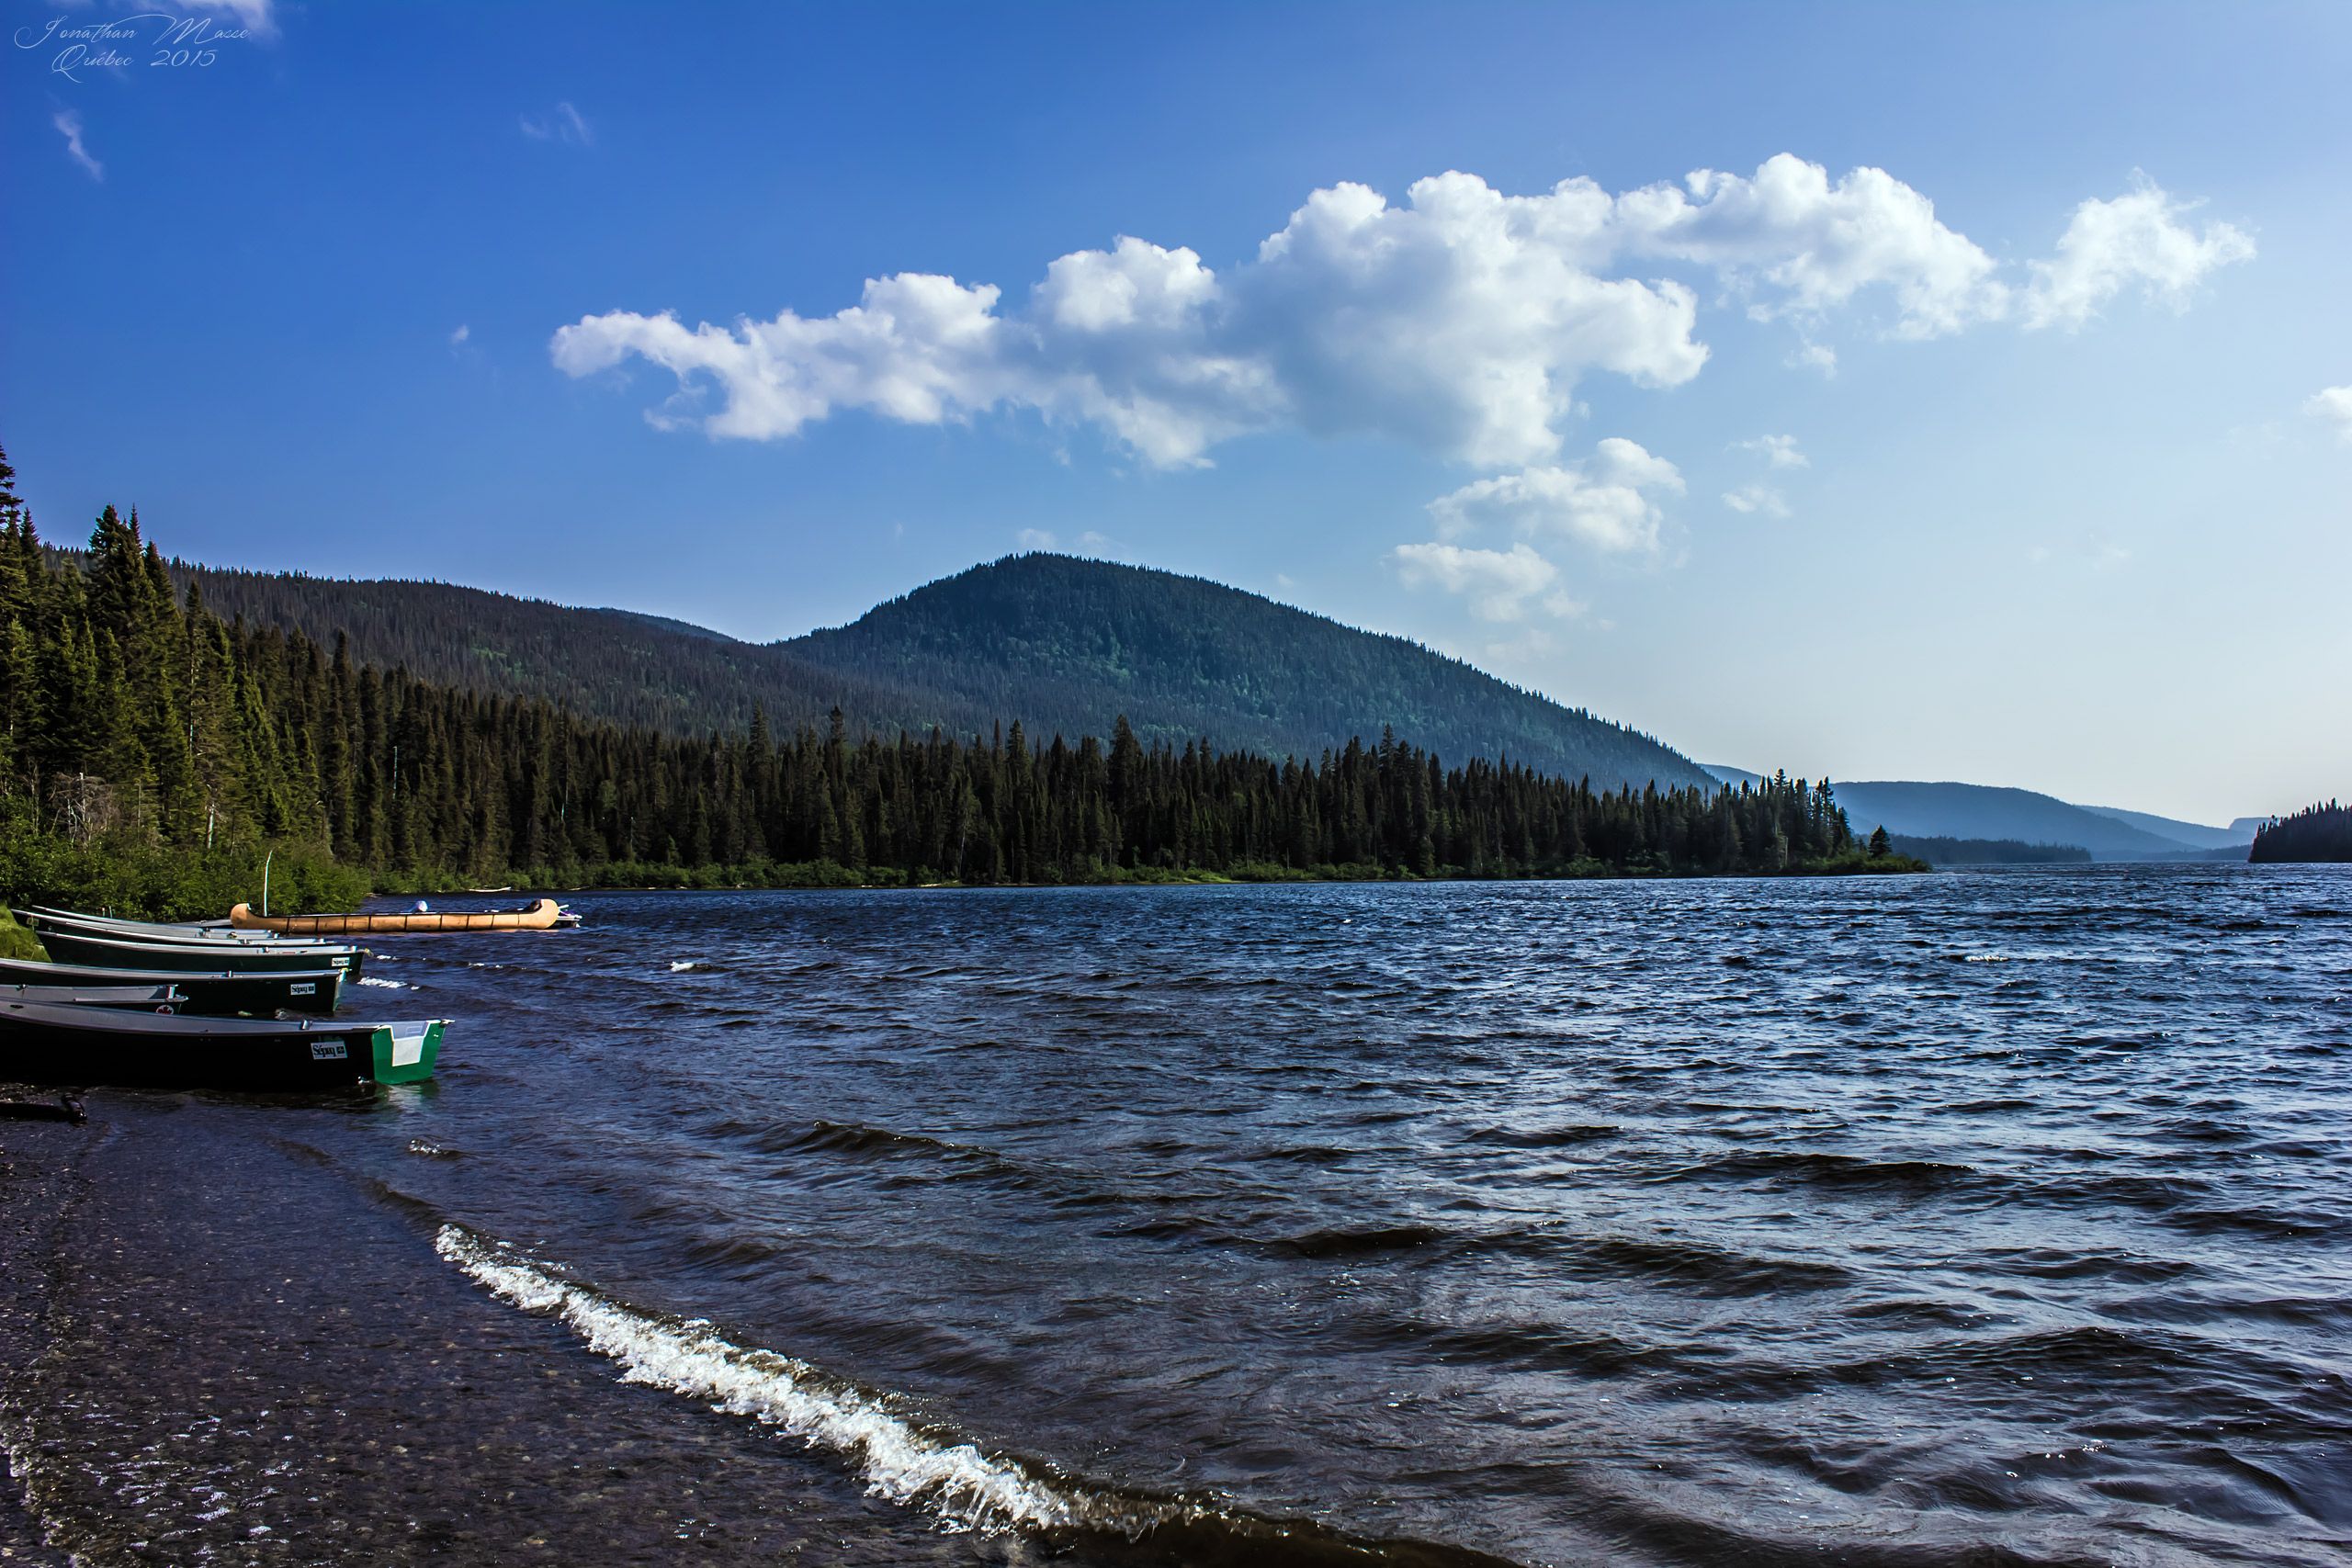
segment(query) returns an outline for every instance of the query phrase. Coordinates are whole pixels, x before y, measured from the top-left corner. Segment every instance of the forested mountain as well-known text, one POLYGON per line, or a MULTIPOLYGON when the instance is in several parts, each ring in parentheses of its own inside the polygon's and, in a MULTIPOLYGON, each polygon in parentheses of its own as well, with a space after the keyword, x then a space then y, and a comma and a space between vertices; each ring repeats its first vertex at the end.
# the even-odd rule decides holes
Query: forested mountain
POLYGON ((2352 863, 2352 810, 2332 800, 2265 824, 2258 830, 2248 858, 2256 863, 2352 863))
POLYGON ((974 737, 854 734, 841 713, 779 733, 758 707, 741 729, 684 736, 615 725, 539 700, 464 689, 380 668, 266 621, 227 623, 207 607, 200 581, 181 595, 136 520, 105 511, 84 555, 47 551, 11 493, 0 457, 0 895, 175 915, 211 912, 255 890, 263 845, 275 845, 282 903, 347 901, 368 886, 440 886, 498 879, 539 884, 1052 882, 1217 875, 1257 877, 1669 874, 1905 869, 1911 863, 1858 847, 1827 787, 1777 778, 1762 787, 1614 790, 1479 760, 1455 765, 1387 733, 1295 761, 1141 739, 1122 718, 1092 734, 1034 744, 1018 720, 974 737))
POLYGON ((1623 784, 1707 784, 1703 770, 1648 737, 1520 689, 1399 637, 1371 634, 1204 579, 1057 555, 1027 554, 971 570, 882 605, 848 626, 817 632, 781 646, 811 663, 946 694, 977 710, 1023 716, 1038 732, 1099 729, 1104 714, 1125 713, 1142 738, 1177 743, 1204 734, 1234 748, 1301 758, 1389 727, 1451 759, 1510 759, 1545 773, 1611 787, 1623 784))
POLYGON ((582 715, 685 735, 741 728, 759 705, 779 729, 821 722, 839 705, 854 732, 975 735, 1017 719, 1035 737, 1101 735, 1123 714, 1146 743, 1212 739, 1219 748, 1303 760, 1390 728, 1453 761, 1508 760, 1598 786, 1707 784, 1698 767, 1650 738, 1516 687, 1404 639, 1362 632, 1227 586, 1160 571, 1049 555, 1024 555, 974 569, 880 606, 852 625, 769 645, 744 644, 679 623, 622 611, 575 609, 433 582, 343 581, 174 566, 222 615, 300 633, 322 645, 347 632, 354 658, 443 683, 555 701, 582 715))
MULTIPOLYGON (((387 669, 401 668, 424 680, 487 693, 546 699, 585 716, 679 735, 742 728, 757 705, 779 724, 819 723, 838 705, 862 728, 893 730, 933 705, 926 695, 804 663, 778 647, 746 644, 685 623, 621 610, 576 608, 441 582, 398 580, 351 581, 205 568, 174 561, 168 570, 183 588, 192 584, 222 617, 301 635, 324 647, 347 635, 352 658, 387 669)), ((958 713, 956 730, 983 727, 999 716, 958 713)))

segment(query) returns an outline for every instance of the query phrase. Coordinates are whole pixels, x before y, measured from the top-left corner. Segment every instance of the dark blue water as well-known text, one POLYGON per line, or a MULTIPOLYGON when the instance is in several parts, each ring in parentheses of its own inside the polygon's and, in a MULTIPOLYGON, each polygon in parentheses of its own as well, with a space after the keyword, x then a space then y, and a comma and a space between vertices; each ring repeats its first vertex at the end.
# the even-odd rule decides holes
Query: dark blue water
POLYGON ((52 1529, 93 1558, 328 1560, 363 1538, 376 1561, 577 1555, 709 1561, 1359 1561, 1678 1563, 2352 1562, 2352 875, 2339 869, 2199 866, 1997 871, 1894 879, 582 897, 583 931, 380 942, 369 1007, 455 1018, 437 1083, 344 1104, 103 1095, 66 1227, 106 1239, 61 1269, 45 1359, 12 1384, 10 1443, 52 1529), (178 1179, 223 1218, 196 1235, 157 1186, 178 1179), (323 1491, 317 1453, 377 1449, 323 1491), (200 1482, 152 1470, 194 1451, 200 1482))

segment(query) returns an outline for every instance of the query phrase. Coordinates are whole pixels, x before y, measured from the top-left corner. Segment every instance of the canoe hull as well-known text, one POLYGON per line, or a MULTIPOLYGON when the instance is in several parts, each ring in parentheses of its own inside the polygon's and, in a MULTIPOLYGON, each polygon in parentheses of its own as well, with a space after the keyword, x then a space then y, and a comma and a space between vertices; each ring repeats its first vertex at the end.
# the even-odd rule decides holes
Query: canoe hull
POLYGON ((354 983, 360 977, 365 950, 345 945, 288 944, 275 942, 182 944, 119 941, 62 931, 41 932, 41 944, 55 962, 100 967, 168 971, 262 973, 334 968, 354 983))
POLYGON ((195 923, 171 923, 139 921, 83 914, 41 907, 24 907, 16 911, 19 919, 40 932, 56 931, 118 941, 189 945, 271 940, 267 933, 240 932, 232 929, 227 921, 195 923))
POLYGON ((517 930, 548 930, 556 925, 563 913, 555 900, 544 897, 522 909, 406 913, 397 911, 285 916, 266 916, 254 913, 247 904, 237 904, 230 912, 230 924, 240 932, 267 931, 289 938, 467 932, 517 930))
POLYGON ((434 1074, 446 1020, 394 1023, 305 1020, 271 1021, 179 1018, 107 1010, 0 1001, 0 1079, 54 1085, 267 1090, 336 1089, 365 1082, 394 1084, 422 1081, 434 1074))
POLYGON ((218 969, 209 972, 156 971, 141 968, 114 968, 0 959, 0 986, 91 987, 173 987, 187 998, 182 1011, 191 1015, 224 1017, 243 1013, 270 1018, 281 1010, 330 1017, 338 1006, 344 972, 333 969, 242 973, 218 969))
POLYGON ((182 1011, 185 998, 170 985, 73 986, 22 984, 0 984, 0 1002, 11 1001, 104 1008, 115 1008, 158 1013, 176 1013, 182 1011))

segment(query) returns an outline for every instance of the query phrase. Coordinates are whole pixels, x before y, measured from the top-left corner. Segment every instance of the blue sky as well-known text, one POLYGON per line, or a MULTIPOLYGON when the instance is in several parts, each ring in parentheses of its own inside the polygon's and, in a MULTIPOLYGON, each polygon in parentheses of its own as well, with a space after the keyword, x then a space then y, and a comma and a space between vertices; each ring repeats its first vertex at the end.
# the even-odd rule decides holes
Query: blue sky
POLYGON ((104 502, 134 503, 167 550, 220 564, 429 578, 679 615, 754 639, 790 635, 1006 551, 1038 544, 1194 572, 1434 645, 1713 761, 1842 777, 1963 778, 2208 820, 2291 807, 2351 788, 2352 390, 2352 6, 1978 6, 432 7, 243 1, 135 19, 142 7, 15 3, 3 105, 0 433, 48 535, 74 537, 104 502), (245 35, 161 39, 173 17, 245 35))

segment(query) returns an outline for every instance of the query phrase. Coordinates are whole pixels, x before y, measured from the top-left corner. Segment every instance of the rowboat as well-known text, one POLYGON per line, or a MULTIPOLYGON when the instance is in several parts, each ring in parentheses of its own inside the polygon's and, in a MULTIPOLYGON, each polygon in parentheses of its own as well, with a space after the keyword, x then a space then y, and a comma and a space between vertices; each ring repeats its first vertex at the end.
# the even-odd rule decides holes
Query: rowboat
POLYGON ((59 931, 120 941, 163 942, 181 945, 278 940, 266 933, 237 931, 225 922, 177 923, 138 921, 39 907, 19 908, 17 916, 38 932, 59 931))
POLYGON ((187 999, 171 986, 74 986, 15 984, 0 986, 0 1001, 11 1000, 87 1007, 119 1008, 164 1013, 178 1013, 187 999))
POLYGON ((0 999, 0 1078, 33 1083, 171 1088, 334 1089, 365 1081, 390 1084, 418 1082, 432 1077, 447 1021, 354 1021, 311 1019, 260 1020, 191 1018, 107 1009, 0 999))
POLYGON ((299 942, 171 943, 119 940, 59 930, 40 932, 42 946, 57 963, 148 970, 272 972, 331 968, 342 971, 349 982, 359 979, 365 956, 364 950, 349 945, 299 942))
POLYGON ((333 1015, 339 1000, 344 971, 329 968, 272 972, 239 972, 219 967, 207 972, 104 967, 0 959, 0 986, 62 987, 66 988, 171 987, 184 995, 186 1013, 208 1016, 231 1016, 243 1012, 266 1017, 284 1010, 322 1016, 333 1015))
POLYGON ((361 935, 462 932, 509 930, 545 930, 556 926, 564 915, 559 903, 544 897, 527 906, 513 908, 474 911, 371 912, 284 916, 258 915, 242 902, 230 910, 230 925, 241 932, 267 931, 294 939, 361 935))

